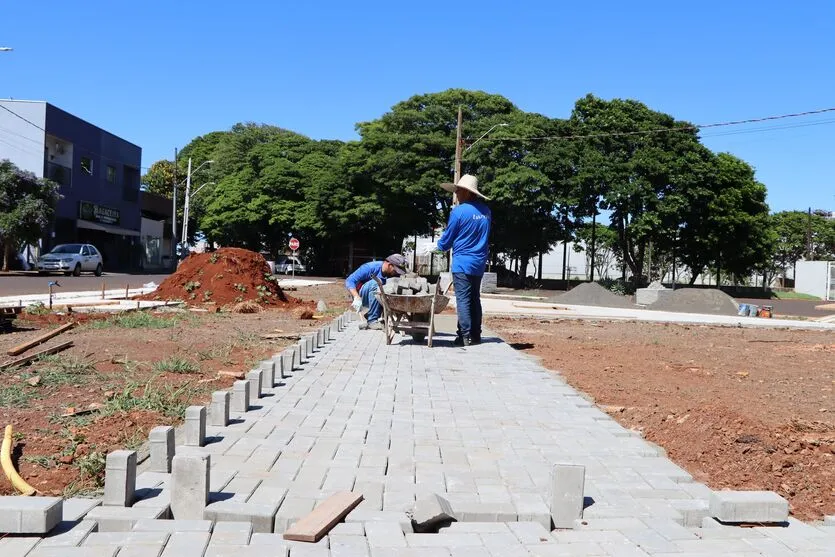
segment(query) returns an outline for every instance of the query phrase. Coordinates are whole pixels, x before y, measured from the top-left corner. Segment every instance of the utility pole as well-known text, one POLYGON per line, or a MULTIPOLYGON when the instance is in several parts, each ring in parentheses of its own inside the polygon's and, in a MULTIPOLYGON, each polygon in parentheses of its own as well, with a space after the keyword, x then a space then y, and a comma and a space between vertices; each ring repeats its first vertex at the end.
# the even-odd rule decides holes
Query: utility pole
POLYGON ((187 226, 189 215, 189 202, 190 192, 191 176, 192 160, 190 156, 188 160, 184 207, 184 211, 182 235, 182 241, 187 244, 187 226))
MULTIPOLYGON (((455 159, 454 166, 454 176, 453 183, 457 184, 461 177, 461 162, 463 146, 462 133, 463 116, 462 107, 459 106, 457 118, 456 139, 455 159)), ((452 248, 450 250, 448 271, 451 271, 453 254, 452 248)), ((453 191, 452 206, 455 207, 458 203, 457 195, 453 191)))
POLYGON ((811 206, 808 210, 807 227, 807 260, 811 261, 813 260, 812 237, 812 211, 811 206))
POLYGON ((591 247, 591 256, 590 261, 591 265, 590 276, 590 282, 594 282, 594 277, 596 258, 596 214, 597 212, 596 201, 592 217, 591 247))
POLYGON ((176 259, 177 231, 177 185, 178 187, 177 178, 177 171, 178 151, 175 146, 174 153, 173 178, 172 212, 172 235, 171 239, 172 245, 172 259, 176 259))
MULTIPOLYGON (((453 183, 457 184, 461 177, 461 163, 463 143, 462 138, 462 131, 463 117, 462 108, 459 106, 457 118, 456 139, 455 161, 454 170, 454 179, 453 183)), ((453 193, 453 205, 457 205, 457 197, 455 193, 453 193)))

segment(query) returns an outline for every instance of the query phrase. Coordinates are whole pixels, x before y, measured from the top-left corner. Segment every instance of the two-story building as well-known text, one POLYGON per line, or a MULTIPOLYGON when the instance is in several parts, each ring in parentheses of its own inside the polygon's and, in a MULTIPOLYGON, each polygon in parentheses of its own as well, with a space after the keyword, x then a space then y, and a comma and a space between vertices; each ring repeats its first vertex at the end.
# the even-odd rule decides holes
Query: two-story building
POLYGON ((33 172, 36 176, 49 178, 60 185, 60 196, 55 219, 42 242, 43 251, 59 243, 81 242, 94 244, 103 254, 105 271, 138 269, 142 260, 140 186, 141 151, 140 147, 44 101, 0 100, 0 159, 9 159, 21 169, 33 172))

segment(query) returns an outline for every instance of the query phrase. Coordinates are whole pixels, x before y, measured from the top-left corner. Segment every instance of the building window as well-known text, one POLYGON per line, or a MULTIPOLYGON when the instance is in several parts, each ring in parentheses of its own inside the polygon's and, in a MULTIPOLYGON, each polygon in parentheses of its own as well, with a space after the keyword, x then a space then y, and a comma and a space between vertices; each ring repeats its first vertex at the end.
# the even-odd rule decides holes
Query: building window
POLYGON ((86 174, 92 176, 93 174, 93 160, 89 157, 84 157, 82 156, 80 160, 81 171, 86 174))
POLYGON ((116 175, 116 167, 109 165, 107 165, 106 170, 106 178, 108 183, 115 184, 117 180, 116 175))

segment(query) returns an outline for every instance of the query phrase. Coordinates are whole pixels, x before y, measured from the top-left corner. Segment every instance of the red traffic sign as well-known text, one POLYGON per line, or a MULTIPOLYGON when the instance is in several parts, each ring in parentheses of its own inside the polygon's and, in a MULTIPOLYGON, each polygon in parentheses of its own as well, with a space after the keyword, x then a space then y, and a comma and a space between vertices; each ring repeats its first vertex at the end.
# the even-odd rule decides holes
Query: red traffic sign
POLYGON ((300 244, 299 240, 295 238, 291 238, 289 242, 289 246, 291 250, 296 251, 300 248, 300 244))

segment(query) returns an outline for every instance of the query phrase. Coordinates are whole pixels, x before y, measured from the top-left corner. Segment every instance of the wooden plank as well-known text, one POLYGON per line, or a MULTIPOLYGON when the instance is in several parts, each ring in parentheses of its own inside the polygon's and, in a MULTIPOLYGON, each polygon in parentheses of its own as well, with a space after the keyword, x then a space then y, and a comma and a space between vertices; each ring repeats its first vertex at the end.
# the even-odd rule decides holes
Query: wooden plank
POLYGON ((73 346, 73 341, 68 341, 63 343, 40 351, 28 356, 9 361, 0 365, 0 371, 8 368, 25 364, 35 360, 43 356, 56 353, 73 346))
POLYGON ((8 350, 7 354, 11 356, 15 356, 20 354, 39 344, 40 344, 66 331, 71 329, 75 326, 75 322, 71 322, 47 332, 29 341, 8 350))
POLYGON ((311 542, 315 543, 323 537, 352 510, 363 500, 362 494, 355 492, 338 492, 323 502, 310 513, 291 526, 283 535, 283 539, 292 541, 311 542))

